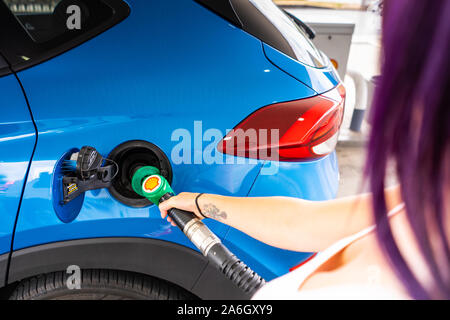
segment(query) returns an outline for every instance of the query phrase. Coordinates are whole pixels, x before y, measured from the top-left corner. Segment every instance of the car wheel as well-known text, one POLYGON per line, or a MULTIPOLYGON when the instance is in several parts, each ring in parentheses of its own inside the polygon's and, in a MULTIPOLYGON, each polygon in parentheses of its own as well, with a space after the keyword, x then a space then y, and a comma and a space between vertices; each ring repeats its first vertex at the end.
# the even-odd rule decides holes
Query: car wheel
POLYGON ((67 280, 70 275, 63 271, 50 273, 32 277, 20 282, 10 297, 11 300, 168 300, 195 299, 196 297, 180 287, 176 286, 165 281, 140 274, 129 272, 110 270, 87 269, 81 271, 81 288, 70 290, 67 285, 67 280))

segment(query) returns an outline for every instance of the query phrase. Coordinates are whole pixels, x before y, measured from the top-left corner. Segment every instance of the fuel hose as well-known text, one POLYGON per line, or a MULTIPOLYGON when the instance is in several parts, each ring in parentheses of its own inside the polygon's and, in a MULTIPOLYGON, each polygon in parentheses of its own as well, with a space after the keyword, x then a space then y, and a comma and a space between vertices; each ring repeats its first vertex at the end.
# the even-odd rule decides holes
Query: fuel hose
MULTIPOLYGON (((214 266, 249 297, 253 296, 254 293, 265 284, 264 279, 251 269, 224 246, 220 239, 192 212, 182 210, 175 208, 168 210, 168 215, 190 240, 208 260, 210 264, 214 266)), ((132 183, 133 190, 138 194, 148 199, 153 203, 157 205, 169 199, 175 195, 169 183, 159 172, 157 168, 149 166, 145 166, 137 169, 133 174, 132 183)))

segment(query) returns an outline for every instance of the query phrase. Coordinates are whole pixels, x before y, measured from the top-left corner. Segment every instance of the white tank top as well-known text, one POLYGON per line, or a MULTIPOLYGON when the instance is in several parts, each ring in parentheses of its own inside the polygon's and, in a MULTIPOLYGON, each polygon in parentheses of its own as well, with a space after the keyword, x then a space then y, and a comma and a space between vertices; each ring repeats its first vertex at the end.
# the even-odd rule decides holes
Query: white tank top
MULTIPOLYGON (((269 300, 316 299, 355 299, 359 300, 368 299, 405 299, 405 297, 381 286, 373 283, 366 285, 357 285, 353 284, 349 285, 344 285, 328 286, 323 288, 311 290, 298 290, 301 285, 316 271, 323 265, 333 257, 351 244, 367 235, 375 230, 375 226, 371 226, 353 235, 340 240, 318 254, 299 268, 285 275, 268 282, 265 286, 258 290, 252 299, 257 300, 269 300)), ((400 212, 404 209, 404 204, 400 204, 389 212, 388 216, 391 217, 400 212)))

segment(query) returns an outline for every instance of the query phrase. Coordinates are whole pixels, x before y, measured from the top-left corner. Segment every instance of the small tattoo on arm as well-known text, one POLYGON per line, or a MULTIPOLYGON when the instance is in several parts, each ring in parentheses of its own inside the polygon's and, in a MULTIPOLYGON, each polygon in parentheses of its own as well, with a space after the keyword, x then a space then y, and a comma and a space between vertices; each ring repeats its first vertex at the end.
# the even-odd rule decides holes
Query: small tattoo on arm
POLYGON ((227 216, 226 212, 224 211, 222 211, 213 204, 209 203, 210 204, 204 204, 202 212, 208 217, 219 221, 222 220, 226 220, 227 216))

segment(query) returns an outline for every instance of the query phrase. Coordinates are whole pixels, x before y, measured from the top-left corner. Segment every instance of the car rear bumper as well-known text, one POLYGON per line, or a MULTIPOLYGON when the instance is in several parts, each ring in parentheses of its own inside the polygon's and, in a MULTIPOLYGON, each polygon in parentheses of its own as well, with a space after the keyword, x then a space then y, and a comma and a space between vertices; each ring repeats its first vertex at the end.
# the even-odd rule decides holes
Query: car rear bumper
POLYGON ((249 196, 286 196, 318 201, 331 199, 335 197, 337 192, 339 180, 339 175, 336 152, 325 157, 315 161, 303 162, 274 162, 268 161, 263 164, 259 174, 249 192, 249 196), (277 170, 277 174, 264 174, 264 172, 270 173, 271 170, 277 170))

